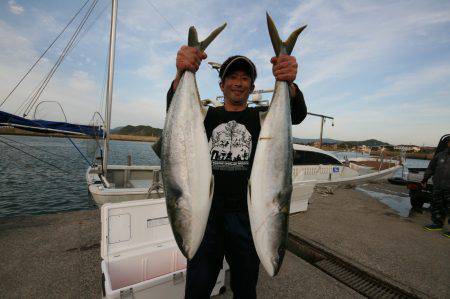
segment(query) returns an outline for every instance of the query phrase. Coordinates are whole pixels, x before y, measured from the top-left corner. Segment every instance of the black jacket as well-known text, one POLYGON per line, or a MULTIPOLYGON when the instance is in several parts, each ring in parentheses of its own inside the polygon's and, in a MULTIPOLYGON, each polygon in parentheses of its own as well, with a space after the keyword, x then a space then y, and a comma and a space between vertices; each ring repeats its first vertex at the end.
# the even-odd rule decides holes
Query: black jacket
POLYGON ((433 180, 433 184, 434 188, 439 189, 446 189, 450 190, 450 149, 447 148, 434 156, 430 162, 428 167, 424 175, 423 181, 426 183, 431 176, 433 180))

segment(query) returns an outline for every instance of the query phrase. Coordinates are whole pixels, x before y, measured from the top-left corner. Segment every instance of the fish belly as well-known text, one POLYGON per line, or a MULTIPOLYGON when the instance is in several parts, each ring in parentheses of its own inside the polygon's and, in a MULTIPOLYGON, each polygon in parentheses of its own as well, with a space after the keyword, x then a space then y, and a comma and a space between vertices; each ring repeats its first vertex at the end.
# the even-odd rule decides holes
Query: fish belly
POLYGON ((189 260, 194 256, 202 240, 210 211, 212 195, 212 174, 209 150, 195 77, 191 72, 185 72, 176 91, 166 117, 162 146, 161 163, 168 215, 175 238, 180 249, 189 260))
POLYGON ((291 125, 290 102, 287 84, 283 82, 277 82, 271 105, 261 129, 250 178, 248 194, 248 203, 252 234, 256 250, 262 264, 269 275, 273 276, 277 274, 281 265, 284 255, 286 244, 291 193, 292 193, 292 144, 291 125))

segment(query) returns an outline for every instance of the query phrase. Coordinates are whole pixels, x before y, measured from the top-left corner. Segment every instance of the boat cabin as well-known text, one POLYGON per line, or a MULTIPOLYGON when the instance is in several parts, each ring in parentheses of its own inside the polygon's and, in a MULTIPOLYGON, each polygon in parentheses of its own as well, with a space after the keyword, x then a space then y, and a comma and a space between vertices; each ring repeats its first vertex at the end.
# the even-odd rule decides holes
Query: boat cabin
POLYGON ((308 146, 298 144, 294 144, 293 163, 294 166, 307 165, 343 165, 336 157, 329 153, 320 149, 308 146))

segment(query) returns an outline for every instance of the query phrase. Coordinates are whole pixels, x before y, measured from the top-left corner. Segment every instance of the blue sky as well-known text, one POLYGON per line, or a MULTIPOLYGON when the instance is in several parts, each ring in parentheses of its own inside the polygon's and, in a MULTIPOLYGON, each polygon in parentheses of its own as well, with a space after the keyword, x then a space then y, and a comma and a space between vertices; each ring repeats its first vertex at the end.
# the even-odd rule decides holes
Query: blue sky
MULTIPOLYGON (((257 1, 193 1, 119 0, 117 48, 112 126, 144 124, 162 128, 164 120, 166 91, 175 74, 175 58, 178 48, 186 43, 188 26, 195 25, 202 39, 213 29, 226 21, 229 25, 207 49, 208 61, 220 62, 235 54, 246 55, 254 61, 258 69, 257 89, 272 88, 274 84, 269 60, 273 53, 266 26, 265 11, 270 12, 283 38, 296 28, 307 23, 307 28, 301 35, 293 52, 300 66, 297 82, 304 94, 309 111, 335 117, 335 127, 329 121, 325 125, 325 137, 346 140, 360 140, 374 138, 394 144, 435 145, 441 135, 450 132, 450 14, 450 2, 446 1, 257 1)), ((21 76, 65 25, 85 0, 63 1, 44 1, 1 0, 0 8, 0 98, 4 98, 21 76)), ((42 96, 41 100, 56 100, 62 103, 69 121, 88 123, 95 111, 103 110, 106 54, 108 43, 110 0, 100 0, 88 25, 89 29, 59 69, 42 96)), ((67 32, 22 86, 1 109, 13 113, 48 71, 69 38, 67 32)), ((210 98, 220 95, 217 73, 204 62, 197 75, 201 97, 210 98)), ((320 119, 309 116, 302 124, 294 127, 293 136, 303 138, 315 138, 319 136, 320 119)), ((36 116, 56 120, 62 120, 61 110, 52 104, 42 104, 36 116)))

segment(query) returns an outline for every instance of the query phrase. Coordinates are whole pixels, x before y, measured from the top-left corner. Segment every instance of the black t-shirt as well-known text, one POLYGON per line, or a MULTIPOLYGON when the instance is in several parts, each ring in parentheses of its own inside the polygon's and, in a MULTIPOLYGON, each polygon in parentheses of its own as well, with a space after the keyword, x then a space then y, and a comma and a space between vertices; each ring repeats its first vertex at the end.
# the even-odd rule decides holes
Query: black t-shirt
MULTIPOLYGON (((247 211, 247 188, 260 131, 260 114, 266 112, 269 107, 248 107, 244 110, 239 112, 230 112, 225 110, 224 106, 218 107, 209 107, 204 122, 210 148, 211 159, 215 185, 214 190, 213 209, 218 209, 226 211, 247 211)), ((303 95, 296 85, 297 91, 297 96, 291 99, 291 117, 293 125, 301 123, 306 116, 307 110, 304 100, 303 95)), ((173 96, 175 92, 171 86, 167 94, 167 110, 170 105, 173 96)))
POLYGON ((223 206, 224 209, 229 211, 246 210, 247 185, 250 174, 261 127, 260 126, 260 111, 267 111, 267 107, 248 107, 244 110, 239 112, 232 112, 226 111, 223 106, 220 107, 210 107, 205 118, 204 123, 210 147, 211 161, 215 184, 214 191, 214 196, 215 206, 223 206))

